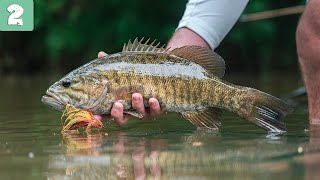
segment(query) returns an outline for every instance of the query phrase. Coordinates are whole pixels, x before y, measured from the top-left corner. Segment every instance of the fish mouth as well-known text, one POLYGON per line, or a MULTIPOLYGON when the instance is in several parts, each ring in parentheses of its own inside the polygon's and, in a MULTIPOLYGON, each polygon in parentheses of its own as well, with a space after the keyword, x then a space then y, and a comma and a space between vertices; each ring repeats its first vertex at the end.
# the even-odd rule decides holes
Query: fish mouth
POLYGON ((49 91, 48 91, 47 90, 46 95, 43 96, 41 100, 43 103, 54 109, 59 111, 63 111, 65 106, 65 104, 63 104, 55 94, 49 91))

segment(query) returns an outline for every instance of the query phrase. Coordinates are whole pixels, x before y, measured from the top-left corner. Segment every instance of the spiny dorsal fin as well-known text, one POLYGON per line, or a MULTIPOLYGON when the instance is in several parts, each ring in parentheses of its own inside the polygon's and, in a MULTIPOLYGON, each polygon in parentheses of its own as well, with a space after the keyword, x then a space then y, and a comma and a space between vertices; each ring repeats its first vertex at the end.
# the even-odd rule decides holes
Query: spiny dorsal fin
POLYGON ((133 42, 133 44, 130 39, 127 44, 124 44, 122 51, 123 52, 164 52, 167 50, 163 47, 166 45, 162 45, 161 47, 159 47, 160 43, 159 41, 156 45, 156 40, 152 41, 149 45, 150 38, 146 40, 143 44, 143 38, 139 40, 136 38, 133 42))
POLYGON ((223 112, 219 109, 215 108, 211 108, 209 109, 204 111, 194 112, 185 112, 181 113, 184 118, 188 120, 194 125, 198 128, 205 128, 217 130, 220 125, 221 124, 219 120, 220 120, 222 113, 223 112))
POLYGON ((180 48, 175 49, 168 53, 190 60, 200 65, 204 68, 211 74, 221 78, 224 76, 225 68, 225 62, 222 57, 213 51, 203 47, 199 46, 191 45, 193 46, 184 46, 180 48))

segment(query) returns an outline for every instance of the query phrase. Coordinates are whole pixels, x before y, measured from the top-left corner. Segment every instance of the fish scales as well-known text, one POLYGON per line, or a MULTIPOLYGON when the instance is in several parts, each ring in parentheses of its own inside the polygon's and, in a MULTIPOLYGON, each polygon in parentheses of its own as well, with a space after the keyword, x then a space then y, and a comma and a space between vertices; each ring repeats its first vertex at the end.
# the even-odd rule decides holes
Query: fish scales
MULTIPOLYGON (((204 86, 205 83, 200 81, 195 80, 183 79, 175 77, 165 78, 162 76, 149 76, 136 74, 124 73, 117 73, 116 76, 112 73, 106 73, 105 77, 109 79, 113 78, 114 79, 109 81, 110 85, 111 93, 116 91, 119 87, 124 86, 139 85, 143 85, 143 92, 141 92, 144 96, 144 98, 148 99, 151 97, 155 97, 159 99, 162 103, 164 109, 175 111, 179 109, 184 110, 191 110, 192 106, 197 106, 204 105, 206 96, 204 96, 200 99, 191 101, 190 97, 195 96, 193 97, 198 97, 197 91, 192 91, 192 89, 198 89, 204 86), (169 93, 168 89, 170 89, 172 93, 169 93), (121 79, 120 81, 117 79, 121 79)), ((131 96, 128 97, 131 98, 131 96)))
MULTIPOLYGON (((162 102, 163 106, 166 110, 175 111, 179 112, 184 111, 192 110, 194 108, 198 110, 201 110, 209 106, 224 108, 234 111, 238 109, 242 106, 236 99, 229 97, 237 96, 241 97, 242 93, 233 87, 228 86, 222 83, 218 79, 214 80, 210 79, 205 80, 189 78, 181 79, 180 77, 176 77, 172 76, 167 78, 163 76, 156 76, 158 75, 148 76, 139 74, 129 73, 117 73, 115 77, 112 73, 106 77, 107 79, 111 79, 110 84, 115 87, 126 86, 130 86, 133 84, 142 84, 144 88, 143 94, 146 94, 145 98, 148 99, 151 97, 156 97, 162 102), (191 97, 197 97, 192 102, 191 97), (168 93, 170 88, 172 93, 168 93), (112 82, 112 78, 113 79, 117 80, 112 82), (197 91, 202 89, 202 92, 197 91), (115 82, 119 81, 118 83, 115 82)), ((167 70, 164 67, 161 71, 165 74, 167 70)), ((113 87, 110 89, 114 89, 113 87)))
POLYGON ((158 99, 161 106, 162 110, 181 113, 182 116, 198 127, 203 128, 216 129, 220 124, 221 109, 225 109, 233 112, 252 123, 268 131, 281 132, 287 130, 281 119, 292 111, 291 107, 283 101, 275 97, 252 88, 244 87, 231 84, 222 80, 225 68, 224 60, 219 55, 212 51, 202 47, 196 46, 186 46, 169 51, 135 40, 133 43, 129 41, 124 47, 122 52, 109 55, 92 61, 71 72, 51 86, 47 91, 47 95, 43 97, 42 101, 49 106, 61 111, 66 104, 71 103, 73 106, 90 111, 95 114, 110 114, 113 102, 120 101, 124 106, 124 112, 138 117, 142 117, 131 108, 131 98, 133 93, 140 93, 143 95, 145 106, 148 107, 148 99, 154 97, 158 99))
MULTIPOLYGON (((194 105, 190 101, 190 97, 195 97, 199 96, 198 93, 192 93, 191 88, 195 90, 202 89, 204 83, 197 83, 196 85, 197 79, 192 79, 188 77, 181 79, 179 75, 167 77, 163 75, 169 74, 167 67, 164 63, 161 65, 157 64, 157 68, 161 68, 160 72, 163 73, 159 75, 155 74, 151 76, 144 75, 144 73, 139 73, 143 75, 132 73, 126 73, 119 75, 124 71, 121 71, 114 76, 113 73, 105 78, 110 79, 111 89, 115 89, 112 87, 129 86, 132 84, 138 84, 142 83, 144 87, 145 94, 149 95, 144 98, 156 97, 159 98, 172 110, 171 106, 175 106, 177 109, 182 107, 180 106, 184 106, 183 110, 187 110, 187 105, 194 105), (171 93, 168 93, 167 89, 171 89, 171 93), (195 85, 190 84, 192 81, 195 85), (172 102, 168 102, 171 100, 172 102)), ((138 58, 143 59, 147 62, 154 63, 163 61, 164 55, 160 53, 161 57, 157 54, 139 54, 135 56, 129 55, 124 55, 123 61, 132 61, 133 63, 139 61, 138 58)), ((131 64, 132 69, 137 70, 141 67, 131 64)), ((115 55, 115 59, 111 58, 107 61, 118 61, 114 60, 120 57, 115 55)), ((207 99, 208 95, 200 94, 203 99, 207 99)), ((197 102, 193 101, 193 103, 202 103, 202 101, 197 102)))

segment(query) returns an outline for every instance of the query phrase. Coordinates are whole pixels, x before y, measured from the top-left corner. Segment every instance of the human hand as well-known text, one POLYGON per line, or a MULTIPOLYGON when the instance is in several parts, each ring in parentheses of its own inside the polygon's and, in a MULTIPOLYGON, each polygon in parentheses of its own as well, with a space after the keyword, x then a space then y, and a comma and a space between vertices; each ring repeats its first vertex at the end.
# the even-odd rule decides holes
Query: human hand
MULTIPOLYGON (((138 93, 134 93, 133 95, 132 93, 132 108, 136 110, 137 112, 141 113, 143 117, 150 116, 156 116, 160 114, 161 112, 159 101, 155 98, 150 98, 148 102, 149 102, 149 111, 147 111, 144 105, 142 95, 138 93)), ((115 122, 119 125, 123 125, 126 124, 128 120, 131 115, 125 114, 124 113, 123 108, 123 104, 120 102, 115 102, 111 110, 111 117, 113 117, 115 122)), ((107 55, 106 53, 102 51, 98 53, 98 58, 100 58, 107 55)), ((101 115, 96 115, 94 116, 98 119, 100 120, 104 117, 101 115)))

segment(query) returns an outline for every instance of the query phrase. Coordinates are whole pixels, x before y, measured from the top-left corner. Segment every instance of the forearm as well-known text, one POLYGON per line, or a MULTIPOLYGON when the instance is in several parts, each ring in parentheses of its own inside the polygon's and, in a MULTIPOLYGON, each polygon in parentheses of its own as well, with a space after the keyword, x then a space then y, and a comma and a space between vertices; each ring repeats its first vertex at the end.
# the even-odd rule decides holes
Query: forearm
POLYGON ((233 26, 237 20, 247 4, 248 0, 189 0, 184 14, 182 18, 176 31, 169 42, 168 47, 180 47, 186 45, 198 45, 210 48, 215 49, 230 30, 233 26))
POLYGON ((298 26, 296 34, 297 50, 302 73, 307 91, 308 99, 309 112, 310 124, 320 124, 320 48, 320 31, 319 33, 320 25, 320 14, 319 10, 320 6, 320 1, 313 0, 309 2, 304 13, 301 18, 298 26))

